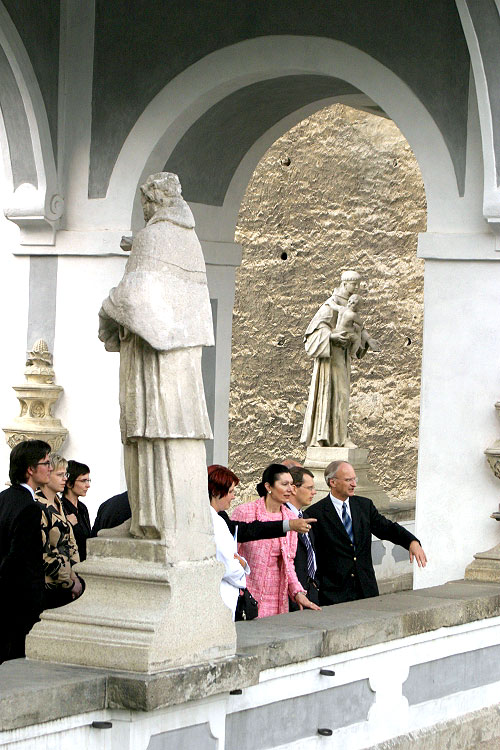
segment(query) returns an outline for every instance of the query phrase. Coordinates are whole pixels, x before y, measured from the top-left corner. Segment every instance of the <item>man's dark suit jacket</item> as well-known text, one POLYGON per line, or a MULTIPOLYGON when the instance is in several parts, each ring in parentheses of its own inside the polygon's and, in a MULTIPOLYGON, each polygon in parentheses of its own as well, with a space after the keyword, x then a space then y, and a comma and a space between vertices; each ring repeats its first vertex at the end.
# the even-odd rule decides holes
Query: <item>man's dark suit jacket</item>
MULTIPOLYGON (((304 589, 309 600, 316 604, 319 603, 317 577, 316 575, 314 582, 309 578, 307 564, 307 548, 304 541, 304 535, 299 533, 298 538, 297 549, 294 561, 295 569, 298 578, 304 589)), ((298 611, 299 607, 294 601, 289 598, 289 611, 298 611)), ((315 542, 314 531, 312 528, 308 533, 310 540, 315 550, 315 542)), ((313 515, 312 517, 317 517, 313 515)))
POLYGON ((34 502, 30 491, 18 484, 16 484, 0 493, 0 599, 3 605, 3 613, 0 623, 0 659, 15 658, 24 655, 24 637, 38 619, 41 611, 44 588, 43 553, 41 531, 41 508, 34 502))
POLYGON ((237 526, 238 528, 238 542, 249 542, 263 539, 267 539, 285 536, 287 534, 283 530, 283 521, 269 521, 265 522, 256 520, 251 522, 234 522, 224 510, 218 513, 224 519, 233 537, 237 526))
POLYGON ((131 517, 131 510, 127 491, 114 496, 105 501, 100 505, 91 533, 91 537, 96 537, 98 533, 101 529, 106 529, 113 528, 123 523, 131 517))
POLYGON ((308 508, 304 513, 304 517, 314 517, 318 520, 314 528, 318 578, 320 591, 320 604, 327 605, 356 599, 377 596, 378 590, 371 555, 371 534, 407 548, 416 538, 402 526, 386 518, 379 513, 370 499, 359 496, 352 496, 349 500, 354 538, 353 546, 329 495, 308 508))

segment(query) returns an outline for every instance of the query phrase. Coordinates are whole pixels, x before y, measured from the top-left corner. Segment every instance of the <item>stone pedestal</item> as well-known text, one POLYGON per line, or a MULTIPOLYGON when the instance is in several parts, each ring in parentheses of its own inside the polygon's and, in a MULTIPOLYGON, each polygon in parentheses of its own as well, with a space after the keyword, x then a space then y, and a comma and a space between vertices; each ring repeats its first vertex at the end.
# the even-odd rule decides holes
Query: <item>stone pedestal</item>
POLYGON ((383 489, 368 478, 369 465, 368 460, 369 451, 351 444, 350 446, 338 447, 308 447, 304 466, 314 474, 315 486, 318 491, 318 499, 322 497, 321 492, 327 493, 329 491, 324 478, 324 471, 328 464, 336 460, 346 461, 354 467, 358 481, 356 494, 370 498, 379 510, 390 507, 390 499, 383 489))
POLYGON ((89 558, 75 568, 86 583, 86 590, 78 600, 61 608, 45 611, 27 638, 26 653, 28 658, 59 663, 107 668, 152 674, 171 668, 195 664, 234 655, 236 646, 236 633, 230 610, 223 603, 220 594, 220 583, 224 570, 215 557, 171 563, 167 559, 166 548, 160 540, 137 540, 129 536, 126 522, 116 537, 116 530, 88 542, 89 558))
POLYGON ((495 582, 500 583, 500 543, 487 551, 475 554, 473 562, 469 564, 466 568, 464 576, 466 580, 473 580, 487 582, 495 582))

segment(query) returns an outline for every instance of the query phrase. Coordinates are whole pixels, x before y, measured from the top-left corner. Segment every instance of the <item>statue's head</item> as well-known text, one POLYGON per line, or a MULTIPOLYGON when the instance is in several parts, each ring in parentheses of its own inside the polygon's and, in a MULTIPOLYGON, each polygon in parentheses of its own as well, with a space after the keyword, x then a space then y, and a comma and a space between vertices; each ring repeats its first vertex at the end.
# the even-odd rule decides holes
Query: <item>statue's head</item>
POLYGON ((163 206, 167 207, 175 204, 182 200, 180 180, 177 175, 167 172, 152 174, 140 188, 141 194, 141 201, 146 221, 149 221, 157 210, 163 206))
POLYGON ((358 291, 359 289, 361 278, 360 274, 354 271, 344 271, 341 276, 341 286, 347 295, 350 295, 358 291))
POLYGON ((167 172, 152 174, 141 187, 141 200, 145 219, 147 223, 161 210, 161 214, 157 218, 161 221, 169 221, 180 226, 191 229, 195 226, 193 215, 189 206, 182 196, 181 191, 181 185, 177 175, 167 172))
POLYGON ((349 298, 348 299, 347 305, 350 309, 357 310, 360 305, 361 307, 362 299, 359 294, 351 294, 349 298))

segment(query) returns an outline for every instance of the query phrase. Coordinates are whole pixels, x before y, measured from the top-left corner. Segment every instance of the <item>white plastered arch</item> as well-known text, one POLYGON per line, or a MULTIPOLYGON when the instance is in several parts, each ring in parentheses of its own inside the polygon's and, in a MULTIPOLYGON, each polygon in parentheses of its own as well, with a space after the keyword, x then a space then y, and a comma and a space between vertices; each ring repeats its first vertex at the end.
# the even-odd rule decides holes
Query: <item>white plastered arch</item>
MULTIPOLYGON (((62 214, 64 204, 57 188, 58 182, 52 140, 44 100, 30 59, 17 30, 2 2, 0 2, 0 45, 5 53, 21 97, 28 122, 38 186, 22 184, 13 193, 5 212, 8 217, 21 227, 21 242, 37 244, 53 244, 54 237, 53 224, 62 214)), ((4 142, 4 149, 8 154, 8 143, 4 142)))
MULTIPOLYGON (((106 198, 95 213, 95 218, 102 227, 105 213, 115 226, 131 225, 131 210, 140 180, 149 172, 162 167, 181 138, 191 125, 213 105, 234 91, 257 81, 288 75, 329 75, 347 81, 371 98, 393 119, 407 139, 419 163, 427 195, 429 231, 446 231, 446 223, 457 232, 457 224, 464 215, 464 199, 459 197, 453 164, 441 132, 425 107, 405 83, 389 69, 365 53, 344 43, 324 38, 288 36, 270 36, 241 42, 208 55, 175 78, 148 105, 130 132, 122 148, 112 173, 106 198)), ((232 179, 220 217, 229 232, 243 185, 248 181, 261 155, 279 134, 279 123, 250 150, 232 179)), ((282 121, 281 133, 294 124, 293 115, 282 121)), ((294 118, 297 122, 306 115, 301 109, 294 118)), ((306 109, 309 114, 314 106, 306 109)))

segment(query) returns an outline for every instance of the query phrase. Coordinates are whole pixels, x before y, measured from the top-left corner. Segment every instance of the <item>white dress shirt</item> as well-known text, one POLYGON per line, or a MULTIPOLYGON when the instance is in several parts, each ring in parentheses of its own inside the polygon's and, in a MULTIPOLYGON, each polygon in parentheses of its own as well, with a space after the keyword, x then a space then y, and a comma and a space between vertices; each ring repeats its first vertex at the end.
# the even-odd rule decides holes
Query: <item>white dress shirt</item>
POLYGON ((35 493, 31 486, 29 484, 25 483, 21 483, 21 486, 27 489, 31 494, 33 498, 34 501, 35 499, 35 493))
MULTIPOLYGON (((298 518, 299 516, 299 509, 296 508, 291 502, 287 502, 286 505, 298 518)), ((315 571, 317 571, 317 565, 315 551, 313 546, 312 545, 312 541, 311 544, 315 571)), ((311 541, 307 532, 305 534, 308 538, 311 541)))
MULTIPOLYGON (((342 520, 343 501, 335 497, 330 493, 330 498, 332 502, 334 507, 338 514, 341 522, 342 520)), ((349 502, 349 498, 347 498, 345 502, 346 502, 346 509, 349 516, 352 519, 349 502)))
POLYGON ((231 611, 234 619, 239 590, 246 587, 246 574, 250 574, 250 569, 247 562, 245 570, 234 556, 237 551, 237 543, 236 538, 233 538, 226 523, 218 514, 212 506, 210 506, 214 530, 216 549, 216 559, 224 564, 225 571, 221 581, 220 590, 221 596, 225 604, 231 611))

